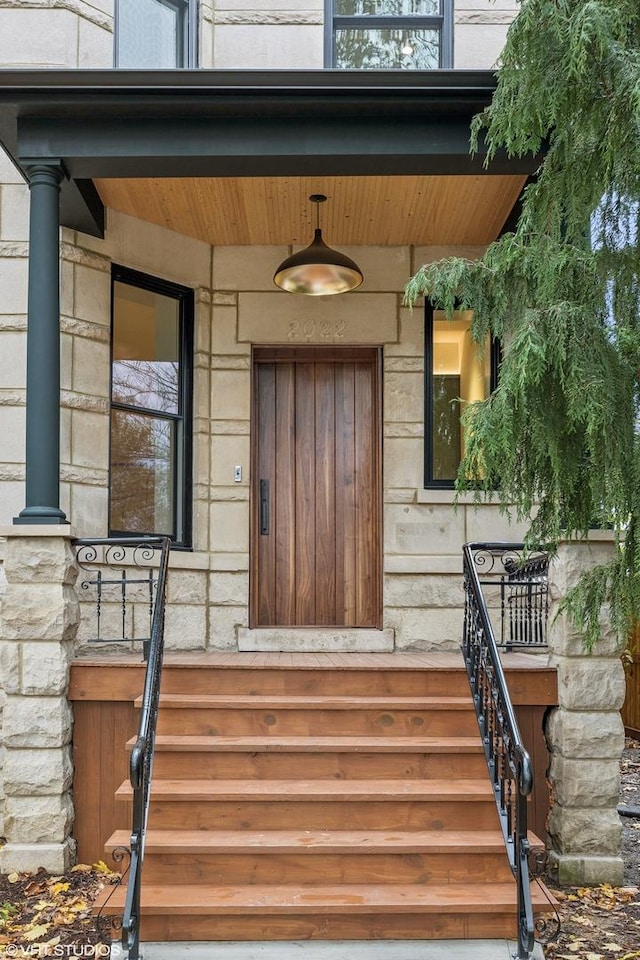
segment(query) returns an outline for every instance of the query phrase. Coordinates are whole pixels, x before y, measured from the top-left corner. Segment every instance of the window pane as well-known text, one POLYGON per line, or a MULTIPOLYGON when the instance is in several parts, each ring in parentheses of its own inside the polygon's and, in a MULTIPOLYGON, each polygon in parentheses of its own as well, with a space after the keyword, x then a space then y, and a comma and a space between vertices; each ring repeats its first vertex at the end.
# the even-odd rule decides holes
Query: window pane
POLYGON ((174 298, 119 282, 114 282, 113 322, 112 401, 174 414, 179 413, 179 302, 174 298))
POLYGON ((176 424, 172 421, 113 409, 111 417, 111 509, 110 526, 113 530, 137 533, 173 534, 174 462, 176 424))
POLYGON ((336 67, 346 69, 412 69, 427 70, 439 68, 439 33, 435 30, 387 29, 353 29, 336 29, 336 67))
POLYGON ((412 15, 431 16, 440 16, 440 0, 335 0, 335 16, 408 16, 412 15))
POLYGON ((187 7, 181 3, 169 4, 160 0, 118 0, 118 51, 117 62, 119 67, 128 68, 172 68, 185 66, 182 45, 187 7))
POLYGON ((472 341, 469 329, 471 321, 471 312, 457 312, 450 322, 442 312, 434 312, 432 355, 432 448, 431 453, 432 481, 453 481, 456 477, 460 461, 464 453, 464 430, 459 420, 465 404, 485 399, 490 393, 491 360, 489 342, 483 351, 472 341))

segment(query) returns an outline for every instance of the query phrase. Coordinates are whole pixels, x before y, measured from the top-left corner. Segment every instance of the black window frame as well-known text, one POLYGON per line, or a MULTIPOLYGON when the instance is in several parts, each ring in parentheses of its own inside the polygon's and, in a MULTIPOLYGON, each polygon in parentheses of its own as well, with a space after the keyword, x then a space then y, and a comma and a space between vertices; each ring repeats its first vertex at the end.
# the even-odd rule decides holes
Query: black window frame
POLYGON ((192 531, 193 479, 192 472, 193 450, 193 392, 195 297, 193 289, 122 265, 112 264, 111 278, 109 399, 110 403, 108 513, 109 536, 148 536, 158 535, 157 531, 134 531, 117 529, 111 526, 112 507, 111 496, 112 491, 111 474, 112 457, 111 444, 111 414, 114 409, 136 413, 181 424, 182 428, 181 441, 175 445, 173 469, 176 480, 173 491, 171 540, 174 547, 192 549, 192 531), (179 388, 178 414, 173 414, 137 405, 126 404, 113 400, 114 293, 114 285, 118 282, 176 299, 179 304, 179 388))
MULTIPOLYGON (((424 484, 424 489, 439 490, 455 490, 455 480, 434 479, 433 474, 433 350, 434 316, 436 309, 428 298, 425 302, 424 340, 424 484)), ((498 385, 499 371, 502 355, 501 341, 492 337, 490 345, 490 392, 494 391, 498 385)))
MULTIPOLYGON (((179 18, 179 35, 176 39, 176 63, 174 69, 198 68, 198 29, 199 9, 198 0, 156 0, 159 4, 178 11, 182 14, 179 18)), ((119 6, 120 0, 116 0, 114 22, 114 69, 134 69, 130 67, 121 67, 119 61, 120 36, 119 17, 119 6)))
POLYGON ((405 28, 437 30, 440 34, 439 57, 438 69, 453 69, 453 32, 454 0, 440 0, 440 14, 432 16, 415 15, 395 16, 382 15, 378 16, 359 15, 355 16, 336 15, 336 0, 325 0, 324 58, 326 68, 341 69, 358 69, 356 68, 336 68, 336 48, 335 41, 337 29, 401 29, 405 28))

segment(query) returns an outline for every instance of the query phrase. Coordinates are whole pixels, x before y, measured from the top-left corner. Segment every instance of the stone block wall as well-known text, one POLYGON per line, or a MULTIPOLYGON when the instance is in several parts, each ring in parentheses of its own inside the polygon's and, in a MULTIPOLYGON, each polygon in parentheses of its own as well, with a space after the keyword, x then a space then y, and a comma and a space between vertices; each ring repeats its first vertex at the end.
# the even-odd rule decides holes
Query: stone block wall
MULTIPOLYGON (((324 0, 202 0, 200 23, 200 66, 225 69, 240 68, 265 69, 321 69, 324 65, 324 23, 326 8, 324 0)), ((454 68, 459 69, 490 69, 497 63, 509 26, 517 12, 518 0, 456 0, 454 7, 454 68)))
POLYGON ((550 662, 557 667, 559 705, 548 718, 546 734, 552 756, 549 777, 553 801, 548 826, 552 846, 551 860, 561 883, 584 884, 607 881, 619 885, 623 879, 623 862, 620 855, 621 824, 616 809, 619 799, 619 762, 624 743, 624 730, 620 713, 625 694, 625 682, 618 640, 603 613, 601 636, 592 654, 585 654, 581 634, 564 613, 556 617, 560 602, 586 568, 609 560, 613 546, 611 536, 604 532, 592 535, 588 542, 562 544, 551 568, 551 626, 549 636, 550 662))
POLYGON ((8 842, 0 849, 0 871, 47 869, 55 873, 65 870, 73 861, 75 850, 70 836, 73 817, 71 790, 73 768, 71 754, 72 713, 67 697, 69 662, 73 654, 79 613, 74 587, 76 572, 74 555, 66 528, 33 526, 26 533, 24 528, 5 528, 4 563, 6 582, 0 609, 0 669, 4 700, 2 739, 3 794, 2 798, 3 830, 8 842))
POLYGON ((519 0, 454 0, 454 68, 459 69, 488 69, 498 65, 508 29, 519 9, 519 0))
MULTIPOLYGON (((384 530, 384 628, 396 650, 458 649, 462 621, 461 544, 468 539, 519 539, 523 528, 510 525, 494 506, 462 502, 455 510, 451 491, 423 490, 422 482, 424 343, 422 309, 411 311, 402 305, 402 291, 409 276, 422 263, 453 251, 441 248, 352 248, 346 251, 364 268, 365 284, 348 296, 333 298, 295 298, 273 288, 273 269, 289 252, 287 247, 214 247, 110 210, 105 241, 66 232, 63 245, 63 507, 69 511, 75 536, 105 536, 107 528, 109 274, 112 261, 192 287, 196 295, 194 405, 194 551, 172 554, 167 639, 169 648, 237 649, 239 632, 248 627, 251 344, 381 344, 384 356, 383 520, 384 530), (234 465, 242 466, 242 483, 233 482, 234 465)), ((458 248, 466 256, 479 256, 481 248, 458 248)), ((90 635, 84 621, 78 638, 83 642, 90 635)))
MULTIPOLYGON (((324 67, 324 36, 325 0, 199 0, 199 64, 200 68, 233 69, 320 69, 324 67)), ((0 65, 30 68, 100 68, 113 66, 114 0, 41 0, 36 4, 18 0, 9 0, 0 7, 0 65)), ((456 0, 454 7, 454 68, 459 69, 489 69, 497 63, 509 25, 517 10, 517 0, 456 0)))

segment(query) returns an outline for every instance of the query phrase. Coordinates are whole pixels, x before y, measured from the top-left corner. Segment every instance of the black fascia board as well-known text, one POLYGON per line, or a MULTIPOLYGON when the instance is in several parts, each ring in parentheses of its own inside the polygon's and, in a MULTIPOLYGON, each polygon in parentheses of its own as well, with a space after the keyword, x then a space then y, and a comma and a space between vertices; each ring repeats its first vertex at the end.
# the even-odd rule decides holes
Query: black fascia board
MULTIPOLYGON (((334 115, 321 119, 308 117, 259 119, 246 117, 188 120, 86 120, 79 122, 24 118, 19 124, 20 153, 25 158, 61 156, 72 178, 285 176, 483 174, 483 154, 470 155, 468 121, 436 116, 412 118, 399 116, 371 117, 334 115)), ((491 173, 530 173, 530 161, 497 159, 491 165, 491 173)))
POLYGON ((61 158, 71 178, 62 185, 62 223, 101 236, 104 212, 92 178, 136 177, 454 174, 530 174, 537 166, 536 158, 509 159, 498 156, 485 171, 483 149, 474 158, 469 155, 469 123, 490 101, 496 78, 491 71, 344 71, 340 70, 278 71, 140 71, 106 70, 0 70, 0 141, 20 170, 22 160, 61 158))

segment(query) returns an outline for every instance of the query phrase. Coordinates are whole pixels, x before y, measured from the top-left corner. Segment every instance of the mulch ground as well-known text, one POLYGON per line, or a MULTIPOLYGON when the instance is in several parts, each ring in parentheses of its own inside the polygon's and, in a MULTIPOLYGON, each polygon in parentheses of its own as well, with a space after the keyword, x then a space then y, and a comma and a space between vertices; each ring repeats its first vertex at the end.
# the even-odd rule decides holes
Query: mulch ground
POLYGON ((52 876, 42 869, 33 874, 24 873, 0 874, 0 957, 9 960, 16 958, 73 957, 106 958, 110 956, 110 927, 92 914, 92 904, 105 885, 119 882, 119 874, 113 874, 102 861, 91 866, 81 864, 74 867, 63 876, 52 876))
MULTIPOLYGON (((105 885, 118 882, 119 875, 112 873, 104 863, 91 865, 77 865, 63 876, 53 877, 45 873, 0 875, 0 958, 88 957, 109 958, 109 929, 92 915, 92 903, 105 885)), ((559 932, 553 937, 557 925, 552 912, 547 918, 543 936, 547 960, 640 960, 640 818, 623 817, 623 855, 625 862, 625 887, 619 888, 603 885, 592 887, 551 889, 558 903, 559 932)), ((628 739, 621 763, 621 804, 631 807, 640 806, 640 742, 628 739)))
MULTIPOLYGON (((625 887, 619 888, 603 885, 592 887, 551 889, 558 902, 558 914, 561 926, 557 938, 546 944, 545 953, 549 960, 640 960, 640 818, 622 817, 622 853, 625 863, 625 887)), ((640 807, 640 741, 627 739, 621 762, 621 805, 628 807, 640 807)), ((554 930, 553 917, 549 916, 547 936, 554 930)))

